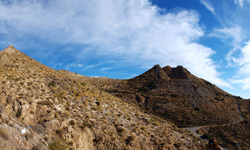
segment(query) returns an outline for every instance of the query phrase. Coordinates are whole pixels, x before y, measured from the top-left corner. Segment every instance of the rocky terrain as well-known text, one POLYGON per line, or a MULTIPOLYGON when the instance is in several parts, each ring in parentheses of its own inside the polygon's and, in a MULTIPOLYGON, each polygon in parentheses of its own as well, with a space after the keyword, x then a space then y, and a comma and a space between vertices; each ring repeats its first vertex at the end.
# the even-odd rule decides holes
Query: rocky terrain
POLYGON ((149 150, 162 149, 190 149, 199 150, 205 148, 205 143, 201 140, 185 130, 180 129, 174 124, 155 115, 145 113, 144 110, 139 108, 133 104, 128 103, 115 96, 99 89, 113 86, 121 81, 104 78, 90 78, 66 71, 61 70, 57 71, 46 66, 29 57, 16 49, 12 46, 11 46, 0 52, 0 149, 7 150, 44 150, 49 149, 56 150, 60 149, 81 150, 104 150, 113 149, 117 150, 122 149, 145 149, 149 150))
POLYGON ((155 65, 152 69, 139 76, 128 80, 124 80, 109 87, 103 88, 109 92, 121 98, 125 101, 135 104, 148 113, 157 115, 165 119, 169 119, 179 126, 184 127, 205 125, 224 124, 233 122, 239 119, 237 105, 237 104, 242 98, 233 96, 223 91, 214 85, 191 74, 191 73, 181 66, 174 68, 167 66, 162 69, 159 65, 155 65))
POLYGON ((177 149, 184 150, 204 150, 206 145, 207 141, 202 139, 216 138, 221 146, 225 147, 225 149, 250 149, 249 141, 250 129, 250 101, 228 94, 212 84, 191 74, 188 70, 181 66, 174 68, 167 66, 163 68, 157 65, 146 72, 134 78, 126 80, 119 80, 102 77, 98 78, 92 77, 88 77, 65 70, 55 70, 44 65, 29 57, 16 49, 12 45, 0 52, 0 149, 7 150, 45 150, 49 149, 54 150, 97 150, 119 149, 138 150, 153 150, 157 149, 162 150, 173 150, 177 149))
POLYGON ((192 133, 198 137, 207 139, 212 138, 216 138, 221 146, 231 149, 250 149, 249 140, 250 131, 249 130, 249 121, 250 110, 249 101, 229 94, 223 91, 214 85, 206 81, 191 74, 188 70, 181 66, 174 68, 167 66, 162 68, 158 65, 156 65, 146 72, 132 79, 109 82, 103 86, 101 80, 96 86, 120 98, 126 102, 133 104, 149 114, 153 114, 170 121, 182 128, 192 132, 192 133))

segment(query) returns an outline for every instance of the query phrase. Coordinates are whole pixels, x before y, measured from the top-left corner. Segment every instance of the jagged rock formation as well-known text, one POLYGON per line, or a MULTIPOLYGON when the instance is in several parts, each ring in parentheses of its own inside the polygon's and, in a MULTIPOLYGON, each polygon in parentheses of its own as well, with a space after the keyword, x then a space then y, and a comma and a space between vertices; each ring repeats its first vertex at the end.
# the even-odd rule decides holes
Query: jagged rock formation
MULTIPOLYGON (((104 78, 90 78, 76 74, 61 70, 57 71, 42 64, 27 56, 11 46, 0 52, 0 149, 6 150, 23 149, 40 149, 44 150, 49 149, 72 149, 76 150, 113 149, 153 149, 193 149, 195 150, 204 149, 205 143, 194 137, 194 136, 179 129, 173 124, 158 117, 144 113, 137 107, 125 102, 118 98, 98 88, 110 88, 121 83, 121 81, 104 78)), ((169 80, 167 76, 163 74, 163 77, 159 76, 160 79, 169 80)), ((156 74, 162 73, 160 67, 156 74)))

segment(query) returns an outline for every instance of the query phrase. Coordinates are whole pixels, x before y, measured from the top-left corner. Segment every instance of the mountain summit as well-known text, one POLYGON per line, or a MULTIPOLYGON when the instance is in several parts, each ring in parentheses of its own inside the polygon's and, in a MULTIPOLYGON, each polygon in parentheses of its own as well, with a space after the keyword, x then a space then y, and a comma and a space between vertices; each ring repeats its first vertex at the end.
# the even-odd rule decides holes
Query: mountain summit
POLYGON ((10 54, 19 52, 21 51, 19 51, 11 45, 10 44, 7 48, 0 52, 4 52, 10 54))
POLYGON ((185 68, 181 66, 177 66, 176 68, 173 68, 169 66, 167 66, 163 68, 161 68, 161 66, 157 64, 158 65, 156 65, 144 73, 135 78, 135 80, 138 79, 142 80, 145 79, 165 80, 176 79, 191 79, 192 77, 191 73, 185 68))
POLYGON ((172 79, 190 79, 192 75, 191 74, 187 69, 181 66, 177 66, 176 68, 172 68, 169 66, 167 66, 163 68, 164 72, 172 79))

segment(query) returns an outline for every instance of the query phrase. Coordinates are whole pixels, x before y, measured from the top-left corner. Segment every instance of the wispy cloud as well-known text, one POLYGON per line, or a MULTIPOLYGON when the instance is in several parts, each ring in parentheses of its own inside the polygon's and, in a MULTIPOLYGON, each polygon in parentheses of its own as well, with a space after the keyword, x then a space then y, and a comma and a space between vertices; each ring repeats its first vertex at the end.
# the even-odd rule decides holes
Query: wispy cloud
MULTIPOLYGON (((211 49, 196 42, 205 34, 201 28, 199 22, 199 14, 194 11, 189 11, 181 10, 177 12, 164 14, 160 13, 160 8, 151 4, 148 0, 107 0, 103 1, 95 0, 87 1, 89 0, 66 0, 62 1, 58 0, 53 1, 41 0, 42 1, 29 0, 25 1, 9 0, 9 3, 0 2, 0 32, 6 36, 6 40, 12 40, 19 41, 24 37, 34 38, 60 44, 69 43, 75 43, 84 45, 84 46, 77 57, 81 62, 81 54, 87 55, 89 51, 99 57, 118 57, 128 62, 137 63, 139 62, 144 65, 151 66, 157 63, 164 65, 183 65, 196 75, 206 79, 218 85, 225 86, 230 85, 219 77, 220 73, 216 69, 218 67, 211 57, 215 52, 211 49)), ((200 0, 210 11, 214 13, 214 8, 206 0, 200 0)))
POLYGON ((237 58, 235 58, 235 62, 237 66, 239 69, 236 75, 231 81, 234 84, 240 84, 242 88, 242 89, 246 90, 250 90, 250 58, 250 41, 246 42, 244 47, 240 50, 240 56, 237 58))
POLYGON ((102 68, 99 70, 104 71, 109 70, 113 68, 102 68))
POLYGON ((215 14, 215 9, 212 5, 208 0, 200 0, 203 5, 211 12, 214 14, 215 14))
POLYGON ((209 36, 216 37, 222 40, 232 39, 232 40, 236 42, 240 42, 242 39, 242 34, 241 27, 237 26, 239 27, 224 28, 220 28, 214 29, 213 33, 209 34, 209 36))
POLYGON ((226 28, 219 28, 212 30, 214 31, 207 36, 211 37, 215 37, 215 38, 219 39, 224 42, 228 42, 228 45, 231 45, 232 49, 230 50, 226 56, 226 60, 227 60, 229 66, 231 66, 232 62, 234 64, 235 59, 234 56, 235 52, 239 50, 240 46, 240 44, 244 38, 243 38, 244 36, 242 32, 242 28, 239 26, 235 27, 231 27, 231 28, 224 27, 226 28))
POLYGON ((93 68, 94 68, 101 65, 100 62, 99 64, 89 65, 85 66, 83 69, 83 70, 87 70, 93 68))
POLYGON ((234 3, 240 5, 242 8, 244 5, 244 3, 249 3, 250 1, 250 0, 234 0, 234 3))
POLYGON ((78 64, 70 63, 71 64, 67 64, 65 67, 66 70, 70 70, 71 67, 82 67, 82 64, 78 64))

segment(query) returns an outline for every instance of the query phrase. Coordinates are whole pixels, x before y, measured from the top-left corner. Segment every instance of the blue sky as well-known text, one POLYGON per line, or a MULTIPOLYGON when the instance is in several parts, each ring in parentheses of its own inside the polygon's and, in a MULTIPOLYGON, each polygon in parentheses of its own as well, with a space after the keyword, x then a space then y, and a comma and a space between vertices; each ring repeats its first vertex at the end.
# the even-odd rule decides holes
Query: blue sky
POLYGON ((66 0, 62 1, 56 0, 0 0, 0 49, 4 49, 11 44, 21 51, 44 64, 55 69, 63 69, 72 71, 87 76, 103 76, 112 78, 127 79, 138 75, 144 72, 156 64, 160 64, 162 67, 169 65, 173 67, 181 65, 187 68, 192 74, 210 81, 229 93, 246 98, 250 98, 250 4, 250 0, 104 0, 93 0, 89 1, 85 0, 66 0))

